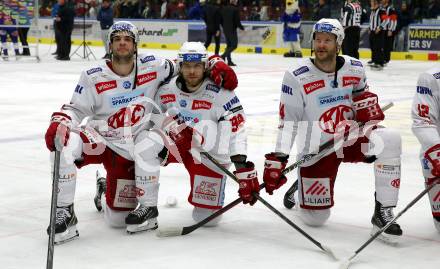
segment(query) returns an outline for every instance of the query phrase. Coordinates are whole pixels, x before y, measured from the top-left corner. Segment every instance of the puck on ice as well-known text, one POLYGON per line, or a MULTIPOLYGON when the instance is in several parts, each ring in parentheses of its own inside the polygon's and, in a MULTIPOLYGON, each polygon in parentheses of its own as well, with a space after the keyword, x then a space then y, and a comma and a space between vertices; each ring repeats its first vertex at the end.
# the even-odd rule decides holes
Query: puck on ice
POLYGON ((166 205, 169 207, 175 207, 177 205, 177 201, 176 197, 172 196, 168 196, 166 200, 166 205))

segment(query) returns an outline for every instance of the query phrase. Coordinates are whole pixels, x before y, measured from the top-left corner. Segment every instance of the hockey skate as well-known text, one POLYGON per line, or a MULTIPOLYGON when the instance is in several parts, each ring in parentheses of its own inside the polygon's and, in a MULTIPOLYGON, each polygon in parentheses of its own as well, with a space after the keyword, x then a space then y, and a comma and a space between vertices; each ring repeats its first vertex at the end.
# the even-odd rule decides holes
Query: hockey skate
POLYGON ((296 204, 294 196, 296 191, 298 190, 298 181, 295 181, 293 185, 289 188, 287 192, 285 193, 283 201, 284 206, 288 209, 292 209, 295 205, 296 204))
POLYGON ((105 194, 106 190, 106 178, 102 177, 97 170, 96 175, 96 193, 94 198, 94 202, 96 209, 100 212, 102 209, 102 195, 105 194))
POLYGON ((282 55, 285 57, 296 57, 295 54, 295 52, 291 51, 287 52, 282 55))
MULTIPOLYGON (((79 233, 76 227, 76 225, 78 222, 74 211, 73 204, 72 204, 67 207, 57 207, 56 212, 55 234, 54 243, 57 245, 73 240, 79 236, 79 233)), ((50 234, 50 225, 47 229, 47 233, 50 234)))
MULTIPOLYGON (((379 203, 376 199, 375 204, 375 209, 374 214, 371 220, 373 227, 372 232, 371 230, 371 235, 373 235, 383 227, 389 223, 394 217, 393 211, 392 207, 383 207, 380 202, 379 203)), ((382 233, 377 237, 384 242, 393 244, 397 244, 402 235, 402 231, 400 227, 397 223, 393 223, 382 233)))
POLYGON ((131 234, 144 231, 153 230, 158 228, 157 216, 158 218, 158 210, 156 206, 148 207, 143 205, 139 205, 136 209, 129 213, 125 220, 127 227, 127 233, 131 234))

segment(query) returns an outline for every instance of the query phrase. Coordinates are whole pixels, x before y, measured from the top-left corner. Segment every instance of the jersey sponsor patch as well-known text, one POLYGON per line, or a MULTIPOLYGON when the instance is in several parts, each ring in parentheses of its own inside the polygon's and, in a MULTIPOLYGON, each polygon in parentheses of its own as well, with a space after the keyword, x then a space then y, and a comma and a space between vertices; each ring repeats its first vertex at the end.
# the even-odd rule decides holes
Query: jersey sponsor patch
POLYGON ((87 75, 89 75, 93 74, 97 72, 102 72, 102 68, 100 67, 96 67, 98 68, 93 68, 86 71, 87 75))
POLYGON ((140 62, 144 64, 148 62, 156 60, 155 59, 155 57, 153 55, 149 55, 145 57, 140 59, 140 62))
POLYGON ((234 105, 240 102, 237 96, 235 96, 224 105, 223 106, 224 110, 227 111, 231 109, 233 105, 234 105))
POLYGON ((128 127, 133 126, 139 122, 143 117, 145 114, 145 107, 139 104, 134 105, 126 107, 123 107, 107 119, 107 125, 115 129, 122 127, 128 127))
POLYGON ((297 76, 298 76, 304 73, 309 72, 309 68, 307 66, 303 66, 299 68, 294 71, 293 72, 294 75, 297 76))
POLYGON ((109 97, 109 100, 111 107, 117 108, 119 107, 126 106, 140 96, 143 96, 144 94, 143 90, 139 89, 134 91, 133 91, 126 94, 120 94, 109 97))
POLYGON ((217 206, 219 203, 221 187, 221 179, 217 178, 199 175, 194 175, 194 185, 192 199, 193 202, 200 204, 212 206, 217 206))
POLYGON ((189 125, 192 125, 197 123, 200 122, 201 118, 201 114, 190 111, 183 109, 181 111, 180 109, 179 115, 178 113, 179 118, 189 125))
POLYGON ((125 208, 134 208, 136 207, 138 202, 137 200, 137 196, 141 195, 141 191, 143 195, 143 190, 136 188, 135 184, 135 180, 121 179, 117 179, 117 182, 115 196, 113 204, 114 207, 125 208))
POLYGON ((325 84, 324 80, 318 80, 320 81, 316 81, 309 83, 303 85, 304 89, 306 94, 309 94, 316 90, 320 89, 325 87, 325 84))
POLYGON ((361 79, 360 77, 350 76, 343 76, 343 87, 345 87, 351 85, 358 85, 361 79))
POLYGON ((286 85, 282 84, 282 93, 288 94, 289 95, 293 95, 292 88, 286 85))
POLYGON ((433 74, 434 78, 439 79, 440 79, 440 72, 433 74))
POLYGON ((427 95, 425 94, 432 96, 432 92, 431 89, 430 89, 426 87, 421 86, 417 86, 417 93, 418 93, 422 95, 427 95))
POLYGON ((338 124, 345 120, 349 120, 353 118, 354 113, 352 108, 350 106, 342 105, 337 105, 339 106, 332 107, 326 111, 320 116, 319 121, 319 125, 321 129, 325 132, 330 134, 334 134, 336 131, 338 124))
POLYGON ((161 102, 162 104, 166 104, 171 102, 175 102, 176 101, 176 97, 175 94, 167 94, 163 95, 160 95, 161 102))
POLYGON ((136 83, 139 87, 140 86, 156 79, 157 77, 157 72, 152 72, 148 73, 140 75, 137 76, 136 83))
POLYGON ((214 84, 207 84, 206 86, 206 90, 212 91, 218 93, 220 91, 220 87, 214 84))
POLYGON ((204 100, 193 100, 192 105, 192 110, 204 109, 207 110, 211 109, 212 105, 212 103, 204 100))
POLYGON ((301 177, 302 195, 302 204, 306 206, 317 207, 323 207, 332 205, 331 193, 330 188, 330 178, 311 178, 301 177))
POLYGON ((83 91, 84 87, 78 84, 75 88, 75 92, 74 90, 75 93, 82 94, 82 89, 83 91))
POLYGON ((332 105, 339 103, 343 103, 350 102, 350 96, 346 91, 344 94, 344 91, 339 91, 332 94, 326 94, 318 96, 318 104, 320 107, 324 107, 332 105))
POLYGON ((95 88, 96 88, 98 94, 102 94, 101 93, 112 89, 117 88, 117 84, 116 80, 111 80, 113 81, 102 82, 98 82, 100 83, 95 84, 95 88))
POLYGON ((351 64, 351 65, 356 66, 363 67, 362 62, 355 60, 350 60, 351 64))

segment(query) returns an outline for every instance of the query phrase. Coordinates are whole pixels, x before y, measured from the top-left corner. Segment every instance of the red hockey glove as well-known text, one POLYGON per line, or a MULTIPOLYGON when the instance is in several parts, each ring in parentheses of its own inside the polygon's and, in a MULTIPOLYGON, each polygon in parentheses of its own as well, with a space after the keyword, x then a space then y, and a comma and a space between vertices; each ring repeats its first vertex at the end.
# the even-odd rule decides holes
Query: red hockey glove
POLYGON ((257 176, 257 172, 253 163, 251 162, 246 162, 246 166, 235 171, 234 170, 234 174, 239 181, 239 188, 238 192, 240 197, 243 201, 244 205, 248 203, 253 206, 257 200, 257 198, 253 196, 253 193, 259 193, 260 190, 257 176))
POLYGON ((171 138, 178 148, 179 152, 184 153, 191 149, 193 136, 194 136, 195 146, 200 146, 203 144, 204 140, 203 136, 198 132, 191 127, 186 124, 187 123, 181 122, 176 116, 172 118, 168 117, 164 122, 164 130, 167 135, 171 138))
POLYGON ((440 177, 440 144, 436 144, 430 148, 425 152, 424 157, 429 161, 432 166, 432 170, 431 171, 432 175, 436 177, 440 177))
POLYGON ((47 148, 51 151, 55 151, 56 149, 61 150, 56 147, 55 139, 59 139, 59 142, 66 146, 70 135, 70 131, 72 123, 71 122, 71 118, 67 115, 61 112, 54 112, 52 115, 50 124, 46 132, 45 137, 46 144, 47 148))
POLYGON ((356 121, 366 123, 371 120, 380 121, 384 120, 385 116, 381 108, 378 103, 378 99, 377 95, 371 92, 364 92, 354 97, 353 98, 353 108, 355 109, 356 117, 356 121))
POLYGON ((273 152, 265 155, 266 160, 265 161, 265 167, 263 175, 263 180, 266 185, 265 186, 266 192, 271 195, 273 194, 273 191, 279 188, 287 182, 287 178, 281 173, 286 166, 288 157, 280 157, 275 153, 273 152))
POLYGON ((210 78, 219 86, 232 91, 236 88, 238 84, 238 80, 236 74, 233 69, 226 64, 220 56, 216 55, 212 55, 209 59, 208 64, 208 68, 210 72, 210 78))

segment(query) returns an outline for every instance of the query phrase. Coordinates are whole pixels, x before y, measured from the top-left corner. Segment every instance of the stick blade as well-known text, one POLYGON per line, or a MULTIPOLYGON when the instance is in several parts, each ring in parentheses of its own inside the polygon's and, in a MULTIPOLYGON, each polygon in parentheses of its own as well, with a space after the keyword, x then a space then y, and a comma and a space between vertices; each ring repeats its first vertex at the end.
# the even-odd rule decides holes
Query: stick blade
POLYGON ((335 255, 333 251, 330 247, 323 245, 321 245, 327 255, 328 255, 332 258, 337 261, 339 260, 336 255, 335 255))
POLYGON ((161 237, 168 237, 179 236, 183 235, 183 228, 181 227, 173 227, 169 226, 171 227, 161 227, 157 230, 156 235, 156 236, 161 237))
POLYGON ((350 259, 345 259, 347 260, 342 261, 339 267, 337 268, 340 269, 348 269, 350 265, 351 261, 350 259))

